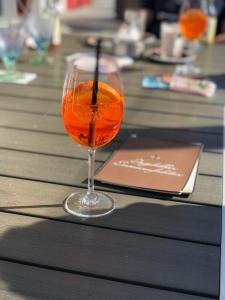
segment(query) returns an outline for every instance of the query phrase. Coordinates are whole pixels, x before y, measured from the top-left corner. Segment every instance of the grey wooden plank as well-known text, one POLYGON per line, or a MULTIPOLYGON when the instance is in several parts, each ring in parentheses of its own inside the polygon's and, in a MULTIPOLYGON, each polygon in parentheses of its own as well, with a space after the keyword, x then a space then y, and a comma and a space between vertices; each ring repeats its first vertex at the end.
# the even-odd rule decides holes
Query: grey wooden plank
POLYGON ((139 86, 138 87, 131 85, 126 88, 126 85, 125 87, 125 91, 126 91, 125 95, 125 99, 128 99, 129 97, 133 97, 145 100, 147 101, 150 97, 156 100, 163 101, 167 102, 167 105, 178 103, 184 104, 185 103, 190 105, 191 104, 196 104, 200 105, 203 109, 204 105, 211 105, 212 107, 216 106, 220 107, 224 105, 225 103, 223 95, 219 90, 216 93, 214 97, 208 98, 201 97, 198 95, 194 95, 182 93, 171 91, 166 91, 159 93, 159 91, 150 90, 148 89, 144 89, 139 86))
MULTIPOLYGON (((122 76, 125 92, 126 90, 125 97, 126 101, 132 97, 139 99, 139 101, 144 101, 153 99, 159 102, 164 102, 168 104, 175 104, 186 105, 188 110, 189 105, 197 105, 201 108, 197 112, 201 115, 203 109, 208 106, 212 108, 214 107, 218 109, 225 104, 224 103, 223 92, 225 88, 224 81, 224 76, 216 74, 210 74, 210 76, 207 75, 206 78, 215 81, 218 85, 217 92, 212 98, 208 99, 202 98, 197 95, 191 95, 186 93, 173 92, 174 96, 175 97, 171 97, 171 92, 167 93, 166 90, 164 94, 158 91, 146 90, 141 87, 141 79, 147 72, 134 76, 130 76, 129 73, 122 72, 122 76)), ((30 83, 30 86, 44 87, 49 88, 53 88, 62 91, 62 85, 64 81, 64 74, 61 76, 51 78, 46 74, 42 74, 40 70, 38 77, 30 83)), ((160 71, 157 69, 156 75, 160 71)))
POLYGON ((55 133, 65 133, 61 118, 57 116, 52 116, 41 114, 42 115, 36 114, 29 114, 20 112, 10 111, 5 111, 1 110, 0 113, 0 126, 7 127, 24 129, 33 130, 43 131, 55 133))
POLYGON ((179 291, 187 291, 192 293, 218 297, 219 289, 219 278, 220 248, 215 246, 205 245, 141 235, 115 231, 106 229, 49 220, 43 220, 31 217, 17 215, 5 213, 1 213, 0 234, 1 239, 0 256, 12 259, 25 261, 75 271, 123 280, 149 285, 156 287, 163 287, 179 291))
MULTIPOLYGON (((49 76, 52 72, 52 68, 44 66, 33 66, 27 63, 28 58, 24 60, 23 63, 18 65, 20 71, 30 71, 35 72, 38 76, 35 80, 30 83, 31 86, 39 86, 37 85, 46 86, 53 86, 57 88, 61 87, 64 80, 67 64, 65 63, 65 59, 60 56, 62 55, 55 55, 55 59, 54 66, 57 71, 49 78, 49 76), (48 78, 48 81, 45 79, 48 78)), ((127 91, 129 91, 129 87, 136 87, 140 90, 144 90, 141 87, 141 80, 142 76, 150 74, 155 76, 164 72, 173 72, 173 67, 164 65, 154 64, 145 61, 143 62, 139 61, 139 62, 136 61, 134 65, 130 68, 123 70, 122 71, 123 82, 127 91)), ((210 79, 214 81, 218 84, 217 89, 224 89, 224 85, 221 81, 223 78, 224 69, 223 64, 217 65, 217 69, 213 68, 209 69, 210 68, 202 68, 202 76, 210 79)), ((183 93, 184 96, 191 98, 192 95, 183 93)), ((217 94, 212 98, 216 101, 217 94)), ((199 97, 198 95, 193 97, 199 97)), ((87 50, 84 48, 85 52, 87 50)), ((206 63, 204 61, 203 65, 206 63)), ((160 94, 160 92, 157 93, 160 94)))
POLYGON ((51 76, 49 79, 49 76, 44 74, 41 74, 41 72, 39 72, 38 77, 32 82, 31 83, 32 86, 41 86, 45 87, 58 89, 60 90, 62 89, 62 85, 64 82, 65 77, 64 74, 61 76, 51 78, 51 76), (49 80, 46 80, 47 79, 49 80))
MULTIPOLYGON (((178 114, 176 115, 187 116, 194 115, 195 117, 212 119, 213 118, 221 118, 222 120, 221 107, 219 106, 211 105, 207 104, 201 105, 197 103, 177 102, 176 101, 157 98, 152 97, 146 98, 139 98, 131 96, 127 96, 125 100, 125 110, 131 110, 161 113, 167 113, 170 115, 178 114)), ((0 96, 0 109, 8 109, 29 112, 34 112, 50 114, 61 114, 61 101, 47 101, 43 100, 40 104, 40 99, 30 98, 25 98, 13 96, 0 96)), ((60 90, 61 93, 61 87, 60 90)))
MULTIPOLYGON (((0 147, 3 148, 34 152, 46 154, 86 159, 87 157, 87 153, 86 149, 80 146, 67 136, 65 135, 60 136, 56 135, 49 134, 37 132, 36 133, 29 131, 22 131, 11 129, 4 128, 0 128, 0 147)), ((215 176, 222 176, 222 154, 204 152, 201 154, 200 167, 199 169, 201 174, 209 174, 215 176)), ((97 151, 96 159, 104 162, 120 144, 116 142, 112 142, 97 151)))
POLYGON ((190 203, 182 203, 176 202, 171 199, 160 199, 122 194, 106 192, 114 199, 116 208, 113 213, 103 218, 89 219, 86 220, 69 215, 64 211, 62 203, 66 196, 75 191, 79 191, 82 189, 55 184, 46 183, 17 179, 13 178, 1 177, 0 204, 0 210, 3 210, 48 218, 60 219, 67 221, 110 228, 139 233, 191 241, 214 244, 220 244, 221 234, 221 208, 217 207, 210 207, 203 205, 194 205, 190 203))
POLYGON ((220 106, 225 104, 225 100, 222 96, 222 91, 217 90, 216 95, 210 98, 202 97, 198 95, 194 95, 186 93, 182 93, 171 91, 165 91, 161 92, 157 90, 148 89, 144 88, 141 87, 141 80, 140 75, 135 74, 140 82, 139 86, 130 84, 125 85, 125 95, 130 96, 134 96, 138 98, 142 98, 147 99, 151 97, 157 99, 163 100, 165 101, 172 102, 174 101, 184 103, 182 102, 205 104, 218 105, 220 106))
POLYGON ((141 83, 142 77, 145 75, 157 75, 167 71, 165 70, 167 69, 158 67, 154 70, 151 69, 151 65, 149 65, 149 70, 147 69, 140 72, 123 73, 125 86, 125 94, 128 96, 133 96, 142 99, 147 99, 152 98, 157 99, 160 101, 167 101, 167 103, 174 103, 172 102, 181 103, 185 103, 189 104, 194 103, 204 106, 205 104, 213 106, 221 106, 225 104, 225 101, 223 95, 225 86, 224 85, 224 75, 221 75, 221 73, 224 74, 225 70, 223 66, 223 70, 216 69, 216 74, 210 71, 207 71, 206 77, 214 81, 218 84, 215 96, 208 98, 197 95, 187 93, 183 93, 166 90, 162 91, 158 90, 142 88, 141 83))
MULTIPOLYGON (((128 71, 130 70, 122 70, 122 75, 124 75, 124 79, 123 82, 125 86, 129 87, 129 85, 140 87, 141 77, 144 75, 156 75, 165 72, 167 69, 166 70, 164 66, 155 65, 147 63, 146 62, 146 67, 141 67, 143 71, 137 70, 135 71, 135 66, 131 72, 128 71), (138 72, 140 73, 140 80, 137 80, 134 75, 134 72, 138 72)), ((207 79, 209 79, 213 81, 217 84, 217 91, 213 98, 217 98, 218 94, 218 91, 223 90, 224 90, 224 85, 222 81, 223 79, 224 81, 224 66, 223 62, 220 61, 220 65, 217 69, 215 68, 202 68, 202 63, 198 66, 201 67, 202 71, 201 77, 207 79)), ((188 93, 183 93, 184 96, 187 97, 188 93)), ((207 64, 204 61, 203 65, 207 64)), ((189 96, 191 96, 190 93, 189 96)))
POLYGON ((221 134, 223 128, 222 123, 222 119, 206 119, 200 118, 193 116, 180 116, 176 114, 174 115, 169 115, 165 113, 164 114, 159 112, 158 113, 154 112, 155 113, 140 111, 140 112, 135 110, 133 111, 125 110, 124 122, 127 122, 144 126, 159 127, 164 127, 172 129, 188 130, 201 132, 214 133, 221 134))
MULTIPOLYGON (((223 126, 221 125, 222 120, 218 119, 202 119, 194 117, 188 117, 173 115, 175 116, 170 116, 165 114, 155 113, 151 113, 132 111, 125 111, 124 124, 128 123, 135 127, 139 126, 159 128, 163 129, 164 128, 176 130, 183 130, 187 131, 208 133, 217 134, 221 134, 223 126)), ((47 129, 48 131, 57 132, 64 132, 61 117, 45 115, 29 114, 21 112, 9 111, 0 110, 0 126, 19 128, 23 128, 43 130, 47 129)))
MULTIPOLYGON (((197 105, 201 108, 195 113, 201 114, 205 107, 210 106, 218 109, 225 104, 223 93, 225 86, 223 82, 224 78, 217 78, 218 75, 210 75, 211 77, 207 78, 219 83, 216 94, 212 98, 208 98, 200 97, 197 95, 193 95, 186 93, 182 93, 171 91, 164 91, 164 93, 157 91, 141 88, 141 78, 147 73, 143 74, 135 74, 135 76, 131 77, 127 74, 123 73, 125 93, 125 101, 129 100, 129 98, 134 97, 141 101, 145 101, 153 99, 156 101, 164 102, 168 105, 169 104, 178 104, 182 105, 186 104, 187 108, 191 105, 197 105)), ((52 88, 62 91, 62 84, 64 81, 64 76, 55 77, 51 80, 47 80, 49 75, 46 75, 46 79, 42 74, 40 74, 41 78, 38 77, 35 81, 33 81, 30 85, 39 87, 52 88)), ((155 73, 158 74, 159 70, 155 73)))
POLYGON ((216 178, 198 175, 196 182, 195 189, 194 193, 191 195, 187 201, 201 203, 207 203, 209 204, 221 206, 222 202, 222 178, 216 178))
MULTIPOLYGON (((125 90, 129 93, 130 89, 136 92, 146 92, 146 90, 141 88, 141 80, 142 76, 150 74, 160 74, 164 72, 173 72, 173 67, 164 65, 154 64, 147 62, 135 62, 135 65, 133 65, 131 70, 123 70, 122 73, 123 81, 125 85, 125 90)), ((59 71, 54 73, 49 78, 49 74, 52 73, 52 69, 41 66, 38 67, 23 63, 18 66, 21 71, 31 71, 35 72, 40 76, 30 83, 31 86, 41 86, 58 88, 61 87, 64 80, 66 65, 60 55, 56 56, 54 65, 59 65, 59 71)), ((212 66, 211 68, 203 68, 206 65, 204 60, 202 69, 202 75, 214 81, 218 85, 217 87, 218 89, 216 94, 211 100, 206 98, 188 94, 182 93, 173 93, 177 101, 184 101, 197 102, 202 101, 202 105, 206 102, 213 105, 218 104, 218 105, 224 103, 222 95, 220 92, 220 89, 224 90, 224 64, 220 62, 220 64, 216 67, 212 66)), ((149 90, 148 95, 154 94, 158 95, 158 100, 161 97, 159 96, 168 95, 166 91, 163 94, 159 91, 149 90)), ((174 100, 170 96, 170 101, 174 100)))
MULTIPOLYGON (((44 79, 48 78, 51 73, 52 73, 53 69, 46 66, 33 66, 27 63, 28 58, 25 59, 22 64, 16 65, 21 72, 26 71, 26 72, 31 71, 37 74, 39 76, 28 85, 32 86, 36 86, 39 82, 41 86, 42 85, 47 86, 53 82, 58 82, 57 86, 61 86, 65 78, 65 74, 67 67, 65 60, 59 55, 54 57, 55 59, 54 66, 56 71, 50 79, 49 77, 49 82, 44 81, 44 79)), ((124 69, 126 70, 121 70, 122 76, 124 78, 123 82, 125 85, 134 83, 134 86, 138 86, 141 82, 136 78, 140 78, 144 75, 149 71, 152 73, 158 74, 163 71, 174 71, 170 66, 162 66, 154 64, 147 62, 136 61, 134 65, 130 68, 124 69)), ((84 47, 82 52, 87 52, 84 47)), ((77 52, 75 51, 71 51, 70 54, 77 52)))
MULTIPOLYGON (((73 185, 80 187, 86 187, 87 171, 87 159, 74 159, 63 157, 58 157, 32 153, 0 149, 1 165, 0 174, 4 176, 23 178, 31 180, 36 180, 54 183, 73 185)), ((180 197, 176 197, 177 201, 200 203, 206 203, 214 205, 221 205, 221 185, 222 179, 220 178, 208 176, 200 176, 199 174, 196 184, 196 192, 187 198, 180 197), (212 182, 216 183, 215 188, 212 190, 212 182)), ((98 184, 98 187, 103 190, 108 190, 122 193, 143 195, 147 197, 154 196, 152 197, 159 195, 151 192, 113 186, 109 186, 98 184)), ((103 164, 99 162, 95 162, 95 170, 103 164)), ((172 196, 168 195, 166 196, 162 196, 167 198, 172 196)))
POLYGON ((26 98, 13 96, 5 96, 0 94, 0 109, 7 110, 18 111, 30 113, 49 114, 61 115, 61 102, 59 98, 59 101, 47 101, 33 98, 33 97, 26 98))
MULTIPOLYGON (((38 100, 29 99, 24 101, 22 98, 11 98, 6 97, 3 101, 1 98, 0 105, 3 104, 5 108, 13 111, 7 113, 4 109, 3 115, 9 113, 9 115, 4 121, 4 123, 2 119, 2 126, 32 130, 43 130, 44 128, 49 131, 54 133, 65 133, 63 126, 55 126, 58 119, 54 118, 50 123, 46 123, 48 119, 48 114, 52 114, 57 116, 60 112, 60 102, 41 102, 40 104, 38 100), (22 111, 19 113, 23 113, 23 111, 30 112, 34 112, 39 115, 37 116, 22 114, 15 114, 16 111, 22 111), (39 126, 35 125, 35 119, 41 119, 41 122, 38 122, 39 126), (45 126, 41 126, 42 123, 45 126), (10 101, 13 99, 15 101, 10 101)), ((181 129, 174 130, 173 128, 169 129, 165 127, 163 128, 152 128, 147 126, 143 127, 137 124, 136 125, 128 124, 123 123, 121 130, 116 138, 126 138, 130 134, 134 133, 138 135, 145 136, 150 136, 160 138, 158 137, 186 142, 199 142, 204 144, 204 149, 208 151, 222 152, 222 140, 221 136, 213 135, 206 135, 205 133, 189 131, 185 131, 185 135, 181 129)), ((61 124, 62 122, 60 119, 59 121, 61 124)))
MULTIPOLYGON (((35 152, 44 154, 55 155, 70 157, 76 158, 87 159, 87 150, 76 143, 70 138, 66 135, 59 135, 49 134, 38 132, 27 131, 12 129, 4 128, 0 128, 0 148, 14 149, 15 150, 35 152)), ((96 160, 104 161, 110 156, 112 151, 118 147, 118 142, 112 142, 103 148, 98 150, 96 153, 96 160)))
POLYGON ((160 98, 160 95, 155 98, 151 95, 148 96, 150 97, 140 98, 133 96, 129 96, 125 98, 125 106, 127 110, 133 110, 146 112, 165 113, 169 115, 173 115, 175 114, 183 116, 194 116, 200 118, 207 118, 211 119, 214 118, 218 118, 222 119, 221 106, 212 105, 205 103, 201 104, 190 102, 175 101, 174 99, 170 99, 160 98))
MULTIPOLYGON (((21 112, 10 111, 6 111, 0 110, 0 126, 17 128, 26 129, 47 131, 55 133, 66 133, 63 127, 61 118, 56 116, 41 115, 33 114, 29 114, 21 112)), ((136 124, 130 124, 130 127, 133 127, 133 131, 135 131, 139 125, 143 135, 144 131, 148 133, 150 129, 149 126, 154 126, 154 130, 166 130, 170 129, 177 130, 185 130, 185 135, 191 135, 187 131, 195 132, 195 129, 197 132, 212 131, 221 131, 222 126, 214 127, 199 127, 191 128, 195 124, 190 123, 193 118, 186 118, 187 127, 185 128, 183 122, 179 127, 179 122, 182 122, 183 118, 181 117, 178 118, 178 124, 174 125, 174 121, 172 122, 173 117, 167 118, 162 125, 160 115, 154 116, 154 124, 152 124, 152 120, 149 122, 150 115, 145 115, 142 121, 141 118, 141 113, 135 116, 135 111, 132 117, 132 114, 127 115, 127 121, 132 121, 128 118, 136 117, 136 124), (145 129, 140 126, 146 126, 145 129)), ((208 125, 207 121, 204 121, 204 125, 208 125)), ((127 134, 127 130, 125 128, 125 134, 127 134)), ((217 140, 217 136, 213 139, 217 140)), ((219 125, 221 120, 218 120, 219 125)), ((126 123, 123 125, 127 127, 126 123)), ((213 122, 217 122, 214 119, 213 122)))
POLYGON ((143 127, 139 125, 134 125, 125 123, 120 130, 118 135, 117 135, 116 139, 122 140, 126 139, 129 135, 134 134, 141 137, 152 137, 183 142, 192 143, 202 143, 204 146, 204 151, 223 153, 222 152, 223 147, 222 142, 222 135, 218 135, 202 133, 198 132, 177 130, 173 129, 153 127, 143 127))
POLYGON ((39 76, 46 80, 46 81, 46 82, 42 85, 47 87, 51 85, 50 84, 52 82, 58 81, 58 85, 55 87, 57 88, 62 87, 63 82, 65 78, 65 75, 67 67, 66 63, 62 60, 61 56, 52 57, 54 61, 55 61, 53 65, 49 66, 33 65, 29 64, 28 61, 30 59, 30 55, 29 57, 25 59, 22 63, 17 64, 17 67, 18 71, 23 72, 32 72, 36 74, 37 74, 37 78, 33 80, 33 81, 29 83, 29 86, 37 86, 39 76), (48 78, 49 79, 49 83, 47 82, 48 78))
MULTIPOLYGON (((134 73, 123 72, 123 74, 125 85, 125 91, 128 96, 135 96, 140 99, 140 98, 147 99, 151 97, 155 98, 155 99, 173 102, 173 101, 183 103, 198 103, 203 105, 207 103, 215 106, 216 104, 224 106, 225 102, 222 94, 218 90, 214 97, 210 98, 199 97, 198 95, 193 95, 182 93, 175 93, 172 91, 163 91, 163 92, 155 90, 143 89, 141 86, 141 77, 147 74, 148 68, 152 72, 156 74, 160 73, 165 72, 165 66, 156 65, 155 68, 150 64, 143 63, 142 66, 143 70, 138 72, 138 68, 134 73)), ((50 93, 58 96, 61 92, 66 68, 65 64, 60 62, 60 68, 54 63, 55 68, 54 69, 41 66, 35 66, 35 69, 30 69, 33 68, 29 65, 24 65, 24 64, 20 66, 21 71, 33 71, 38 73, 41 77, 46 76, 46 78, 38 78, 31 83, 24 91, 27 91, 26 95, 32 96, 32 92, 29 91, 34 87, 36 97, 41 97, 46 98, 41 94, 47 89, 53 90, 55 91, 50 93), (57 82, 57 85, 54 83, 51 89, 51 82, 57 82), (41 92, 41 88, 44 90, 41 92)), ((14 91, 8 88, 9 85, 3 85, 3 89, 4 93, 9 93, 9 95, 15 95, 14 91)), ((49 98, 54 100, 58 98, 57 96, 49 98)))
MULTIPOLYGON (((176 93, 172 91, 165 91, 161 92, 156 90, 145 89, 141 87, 141 77, 147 72, 141 73, 135 72, 135 76, 133 75, 136 81, 136 83, 139 82, 139 85, 125 84, 125 99, 131 96, 135 97, 138 99, 147 99, 152 98, 156 100, 165 101, 168 103, 180 102, 181 103, 194 103, 203 105, 206 104, 214 106, 218 105, 220 106, 225 104, 225 101, 222 93, 218 91, 215 96, 210 98, 200 97, 197 95, 193 95, 181 93, 176 93)), ((48 70, 49 74, 46 76, 45 80, 47 84, 43 84, 39 87, 38 81, 35 81, 28 86, 24 87, 17 85, 15 90, 10 87, 13 85, 5 84, 1 83, 1 94, 8 96, 10 96, 42 99, 56 101, 60 101, 62 94, 62 90, 64 79, 65 69, 60 75, 54 70, 48 70), (48 83, 48 76, 52 76, 53 80, 57 80, 60 84, 56 87, 54 84, 51 88, 48 83)), ((33 71, 28 69, 26 69, 23 71, 33 71)), ((129 77, 125 73, 123 76, 129 77)), ((43 77, 43 74, 39 75, 43 77)))
MULTIPOLYGON (((55 55, 54 54, 52 55, 51 56, 54 62, 53 64, 47 66, 39 65, 33 65, 29 63, 29 59, 33 56, 31 55, 24 57, 23 61, 22 62, 17 64, 17 69, 21 72, 32 72, 37 74, 37 76, 48 78, 51 74, 52 76, 50 82, 55 80, 59 80, 60 79, 62 85, 64 79, 67 66, 66 61, 62 58, 60 53, 55 55)), ((30 86, 35 86, 37 78, 36 79, 32 81, 29 85, 30 86)))
POLYGON ((201 174, 205 174, 217 176, 222 176, 222 168, 223 170, 222 163, 223 159, 222 155, 218 154, 210 153, 203 153, 201 156, 200 160, 199 171, 201 174), (212 170, 212 171, 210 174, 209 171, 212 170))
POLYGON ((24 97, 28 98, 30 97, 34 97, 38 99, 45 99, 55 101, 60 101, 62 96, 62 92, 58 89, 41 87, 32 86, 28 85, 24 87, 24 86, 19 85, 5 84, 1 83, 1 94, 4 95, 15 96, 19 98, 20 97, 24 97), (13 88, 13 86, 15 87, 17 88, 13 88))
POLYGON ((27 299, 46 300, 72 300, 76 299, 109 300, 118 300, 116 299, 130 300, 143 299, 166 300, 208 300, 213 299, 198 296, 185 294, 138 286, 117 282, 74 274, 25 265, 4 261, 0 261, 0 298, 3 300, 23 300, 27 299))
MULTIPOLYGON (((128 85, 130 84, 125 85, 125 89, 126 93, 125 95, 130 96, 132 96, 145 99, 152 98, 158 99, 160 101, 164 100, 168 103, 181 103, 194 104, 194 103, 202 106, 207 105, 216 106, 220 107, 224 105, 225 101, 223 96, 224 92, 224 84, 219 83, 219 80, 223 82, 224 78, 220 79, 217 79, 219 85, 214 96, 208 98, 201 96, 187 93, 183 93, 171 91, 170 90, 161 92, 157 90, 153 90, 141 88, 141 81, 137 86, 137 82, 133 85, 128 85)), ((217 75, 211 75, 212 80, 217 75)))

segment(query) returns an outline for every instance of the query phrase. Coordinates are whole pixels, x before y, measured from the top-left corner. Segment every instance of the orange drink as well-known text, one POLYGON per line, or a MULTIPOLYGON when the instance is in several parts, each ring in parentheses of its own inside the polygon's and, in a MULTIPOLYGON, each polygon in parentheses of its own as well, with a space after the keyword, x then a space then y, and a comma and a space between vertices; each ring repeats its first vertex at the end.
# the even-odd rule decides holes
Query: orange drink
POLYGON ((93 81, 91 80, 80 83, 76 88, 67 90, 62 99, 62 115, 64 124, 70 136, 78 143, 84 146, 95 149, 110 142, 116 135, 119 131, 123 115, 124 99, 122 95, 106 83, 98 82, 98 91, 96 105, 92 105, 93 81))
POLYGON ((100 192, 96 192, 94 188, 94 165, 96 149, 110 142, 117 134, 120 128, 122 122, 124 106, 124 98, 122 92, 123 90, 118 67, 116 60, 112 57, 107 55, 100 55, 100 45, 101 39, 97 41, 96 55, 90 54, 83 54, 78 56, 71 64, 65 77, 62 100, 62 116, 65 128, 72 139, 79 144, 87 148, 88 156, 88 179, 87 190, 72 193, 64 200, 64 207, 66 211, 73 215, 80 217, 99 217, 111 213, 115 207, 114 200, 108 195, 100 192))
POLYGON ((187 10, 180 16, 179 24, 180 26, 180 30, 184 37, 190 40, 192 40, 199 39, 204 32, 207 24, 207 18, 205 14, 199 9, 195 8, 191 8, 187 10))

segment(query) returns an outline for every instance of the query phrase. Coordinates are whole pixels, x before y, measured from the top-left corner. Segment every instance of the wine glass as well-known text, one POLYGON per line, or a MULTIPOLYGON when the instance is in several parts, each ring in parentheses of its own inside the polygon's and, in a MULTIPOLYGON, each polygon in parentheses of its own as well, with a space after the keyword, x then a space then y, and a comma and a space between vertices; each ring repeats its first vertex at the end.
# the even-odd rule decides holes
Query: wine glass
POLYGON ((0 23, 0 56, 6 69, 6 72, 3 72, 0 76, 0 80, 7 81, 11 81, 22 78, 23 74, 15 71, 15 66, 18 59, 22 51, 25 41, 25 34, 24 30, 23 23, 19 21, 17 22, 6 22, 8 21, 0 23))
MULTIPOLYGON (((206 28, 207 24, 207 17, 202 9, 202 5, 200 0, 184 0, 182 3, 180 16, 179 19, 179 25, 181 34, 185 37, 189 44, 190 52, 195 53, 198 46, 198 41, 204 32, 206 28)), ((195 67, 190 63, 189 63, 181 67, 179 72, 185 75, 195 75, 200 73, 200 69, 195 67)))
POLYGON ((28 15, 26 22, 26 28, 31 37, 34 39, 36 46, 36 53, 37 53, 35 58, 31 59, 31 63, 36 64, 48 64, 52 62, 52 58, 45 56, 47 55, 47 51, 50 44, 53 30, 55 17, 53 13, 47 10, 44 11, 39 13, 35 13, 33 12, 28 15))
POLYGON ((62 116, 65 127, 71 138, 88 150, 88 187, 87 191, 79 193, 74 193, 67 197, 64 204, 66 211, 74 215, 85 217, 96 217, 108 214, 114 209, 114 202, 112 198, 105 194, 94 191, 94 161, 96 149, 110 142, 117 134, 120 128, 123 116, 124 102, 121 80, 120 81, 119 71, 114 58, 106 55, 102 55, 99 60, 99 73, 98 81, 94 80, 96 61, 95 55, 87 54, 78 57, 70 68, 66 76, 64 85, 62 101, 62 116), (94 95, 96 96, 93 101, 94 95))

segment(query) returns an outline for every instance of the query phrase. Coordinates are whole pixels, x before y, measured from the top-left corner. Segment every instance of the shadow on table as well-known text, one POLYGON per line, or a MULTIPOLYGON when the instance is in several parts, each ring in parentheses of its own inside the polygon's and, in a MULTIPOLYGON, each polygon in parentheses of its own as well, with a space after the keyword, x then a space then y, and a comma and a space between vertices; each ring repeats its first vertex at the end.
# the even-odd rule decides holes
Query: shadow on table
MULTIPOLYGON (((0 243, 0 256, 5 259, 0 260, 0 275, 1 279, 0 292, 6 295, 8 290, 16 295, 38 300, 49 299, 97 299, 148 299, 152 292, 155 300, 161 300, 184 299, 177 293, 175 297, 172 291, 165 295, 163 291, 129 285, 107 279, 108 276, 125 280, 149 284, 157 287, 160 282, 167 288, 172 288, 175 282, 185 291, 190 285, 195 286, 203 285, 205 295, 210 292, 212 285, 218 289, 219 281, 219 262, 216 266, 217 273, 213 271, 213 278, 201 271, 191 273, 188 266, 177 265, 176 267, 164 257, 173 258, 175 251, 167 237, 175 239, 178 247, 177 254, 183 256, 186 248, 183 240, 220 245, 220 227, 221 217, 220 210, 215 207, 210 207, 210 216, 208 206, 184 204, 179 204, 154 200, 150 203, 142 202, 123 206, 118 196, 115 195, 119 207, 111 214, 101 218, 84 220, 67 215, 62 209, 53 205, 51 216, 55 215, 58 220, 40 219, 33 217, 15 214, 1 213, 1 224, 8 224, 9 229, 2 227, 2 233, 0 243), (148 256, 147 264, 153 266, 150 269, 145 265, 148 256), (157 260, 153 258, 159 255, 162 259, 157 260), (154 271, 163 268, 163 273, 154 271), (141 257, 146 259, 138 259, 137 254, 141 257)), ((30 206, 30 210, 24 209, 24 213, 31 213, 34 217, 36 213, 40 217, 42 209, 30 206)), ((12 208, 8 207, 9 211, 16 212, 16 207, 12 208)), ((14 299, 11 293, 8 299, 14 299)), ((49 216, 43 215, 44 218, 49 216)))
MULTIPOLYGON (((204 146, 204 151, 213 152, 221 152, 223 149, 223 139, 221 136, 223 132, 223 126, 208 126, 202 127, 184 128, 186 127, 178 128, 166 128, 148 127, 137 125, 135 126, 131 124, 125 123, 126 128, 121 128, 119 133, 114 141, 103 147, 98 149, 97 152, 111 152, 120 147, 120 144, 130 137, 140 137, 156 139, 160 139, 170 141, 175 141, 183 143, 202 143, 204 146)), ((140 143, 139 145, 140 149, 143 149, 144 145, 140 143)), ((154 148, 154 143, 152 143, 152 148, 154 148)), ((179 146, 179 144, 176 145, 179 146)), ((183 145, 180 146, 183 147, 183 145)))
POLYGON ((208 79, 213 81, 217 86, 218 89, 223 89, 221 90, 225 89, 225 74, 214 74, 210 75, 210 73, 207 77, 208 79))

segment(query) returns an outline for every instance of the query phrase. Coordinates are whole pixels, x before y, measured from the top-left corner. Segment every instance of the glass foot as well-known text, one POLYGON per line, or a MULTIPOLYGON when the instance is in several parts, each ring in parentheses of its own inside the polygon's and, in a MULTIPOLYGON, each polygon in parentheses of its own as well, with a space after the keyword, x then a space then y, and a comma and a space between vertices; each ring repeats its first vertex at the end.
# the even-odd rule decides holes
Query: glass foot
POLYGON ((13 82, 17 80, 23 79, 24 78, 24 74, 16 71, 8 72, 9 71, 4 71, 0 73, 0 82, 13 82))
POLYGON ((65 199, 64 203, 64 207, 67 212, 73 215, 86 218, 93 217, 98 217, 106 215, 112 212, 115 208, 113 199, 107 195, 100 193, 95 193, 95 194, 91 196, 86 192, 81 192, 79 193, 74 193, 70 195, 65 199))
POLYGON ((43 65, 52 64, 53 62, 53 58, 51 57, 46 56, 40 57, 39 56, 32 58, 30 61, 31 64, 39 65, 43 65))
POLYGON ((195 77, 199 75, 200 75, 201 71, 201 69, 191 64, 184 64, 186 65, 181 65, 176 67, 175 73, 176 75, 180 75, 190 77, 195 77))

